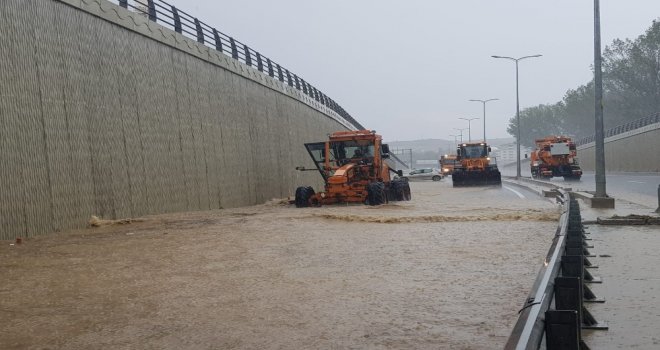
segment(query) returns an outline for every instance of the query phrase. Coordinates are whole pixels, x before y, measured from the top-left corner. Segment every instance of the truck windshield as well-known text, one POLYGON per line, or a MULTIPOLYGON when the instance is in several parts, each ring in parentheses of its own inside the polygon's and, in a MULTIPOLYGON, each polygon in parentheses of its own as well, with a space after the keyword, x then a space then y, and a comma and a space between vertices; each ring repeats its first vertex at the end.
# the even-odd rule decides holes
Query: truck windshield
POLYGON ((447 165, 451 165, 452 166, 456 164, 457 162, 458 161, 454 158, 448 158, 442 157, 440 161, 440 162, 443 166, 447 165))
POLYGON ((487 150, 485 145, 467 145, 463 147, 463 155, 462 153, 463 158, 469 159, 474 158, 480 158, 487 157, 487 150))
POLYGON ((373 158, 374 154, 374 146, 371 140, 352 140, 350 141, 336 141, 330 143, 331 153, 333 153, 333 157, 341 163, 345 163, 353 159, 373 158))
POLYGON ((332 176, 337 168, 351 162, 365 161, 369 162, 373 159, 374 149, 373 141, 363 140, 354 141, 338 141, 330 142, 329 157, 329 163, 330 169, 324 169, 326 159, 325 150, 325 142, 310 143, 304 144, 307 150, 322 176, 326 181, 328 176, 332 176))

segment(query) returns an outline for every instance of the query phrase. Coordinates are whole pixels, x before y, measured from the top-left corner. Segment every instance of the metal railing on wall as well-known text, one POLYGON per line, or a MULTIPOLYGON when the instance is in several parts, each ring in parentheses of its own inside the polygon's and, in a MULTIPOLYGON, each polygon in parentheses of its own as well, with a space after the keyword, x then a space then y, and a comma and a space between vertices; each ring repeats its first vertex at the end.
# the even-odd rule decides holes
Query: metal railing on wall
MULTIPOLYGON (((656 113, 656 114, 628 122, 609 129, 605 130, 604 135, 605 138, 613 136, 633 130, 644 127, 651 124, 660 123, 660 113, 656 113)), ((595 141, 595 134, 578 140, 576 141, 576 145, 580 146, 581 145, 587 144, 595 141)))
POLYGON ((245 44, 225 34, 210 26, 191 15, 162 0, 110 0, 122 7, 136 12, 156 23, 218 51, 267 75, 274 79, 294 88, 335 112, 356 128, 361 130, 365 128, 336 102, 321 91, 303 79, 286 68, 245 44))

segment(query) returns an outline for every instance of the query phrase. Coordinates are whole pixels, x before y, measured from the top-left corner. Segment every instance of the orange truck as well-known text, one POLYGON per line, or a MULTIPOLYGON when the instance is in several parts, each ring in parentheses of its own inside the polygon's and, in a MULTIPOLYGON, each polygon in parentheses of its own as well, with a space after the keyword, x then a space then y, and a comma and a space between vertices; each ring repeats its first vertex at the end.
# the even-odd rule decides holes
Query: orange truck
MULTIPOLYGON (((303 186, 296 188, 295 201, 296 207, 304 207, 338 203, 364 203, 370 205, 378 205, 393 201, 410 200, 411 196, 408 181, 404 178, 393 178, 392 174, 403 176, 402 172, 394 170, 385 160, 389 158, 389 148, 387 144, 382 144, 382 136, 370 130, 361 130, 357 131, 341 131, 330 134, 327 141, 304 144, 307 150, 313 160, 325 183, 323 192, 315 192, 312 186, 303 186)), ((297 170, 309 170, 301 167, 297 170)))
POLYGON ((453 170, 452 179, 453 187, 470 186, 502 186, 501 174, 498 168, 495 158, 490 156, 491 148, 484 142, 471 142, 459 144, 456 151, 457 157, 457 162, 453 170))
POLYGON ((564 177, 565 180, 579 180, 582 175, 582 171, 578 163, 577 157, 576 146, 570 137, 562 136, 547 136, 547 137, 535 140, 536 148, 531 152, 530 163, 532 178, 547 179, 554 177, 564 177))
POLYGON ((439 164, 441 171, 444 177, 445 176, 452 175, 455 166, 457 162, 457 157, 458 156, 454 155, 445 154, 440 157, 439 164))

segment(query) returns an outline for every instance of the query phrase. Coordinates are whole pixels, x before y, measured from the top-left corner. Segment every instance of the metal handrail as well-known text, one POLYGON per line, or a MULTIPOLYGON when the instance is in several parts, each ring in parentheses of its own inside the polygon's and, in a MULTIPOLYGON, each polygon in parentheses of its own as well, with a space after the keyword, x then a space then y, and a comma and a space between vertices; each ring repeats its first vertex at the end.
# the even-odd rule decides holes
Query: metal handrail
MULTIPOLYGON (((616 126, 605 131, 604 133, 604 137, 610 137, 653 124, 660 123, 660 113, 655 113, 657 114, 638 119, 622 124, 616 126)), ((587 144, 595 141, 595 135, 582 138, 576 141, 576 145, 580 146, 581 145, 587 144)))
POLYGON ((347 111, 321 91, 278 63, 232 37, 208 25, 197 18, 179 9, 163 0, 108 0, 126 9, 139 13, 150 20, 217 51, 270 76, 272 78, 300 91, 314 100, 332 110, 357 129, 361 130, 366 129, 350 115, 347 111))
POLYGON ((528 296, 525 304, 519 312, 520 315, 505 346, 505 350, 538 349, 543 339, 545 326, 544 321, 544 314, 549 308, 552 302, 554 293, 554 278, 558 276, 560 270, 561 256, 564 251, 566 234, 568 230, 568 226, 570 209, 570 201, 569 194, 562 189, 558 189, 560 196, 559 198, 563 201, 563 209, 553 242, 528 296))

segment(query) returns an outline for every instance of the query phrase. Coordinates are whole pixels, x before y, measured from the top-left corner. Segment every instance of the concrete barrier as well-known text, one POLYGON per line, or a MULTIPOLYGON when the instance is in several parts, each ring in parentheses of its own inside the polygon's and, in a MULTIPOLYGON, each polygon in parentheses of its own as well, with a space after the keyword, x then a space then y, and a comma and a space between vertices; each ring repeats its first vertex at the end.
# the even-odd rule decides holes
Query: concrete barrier
POLYGON ((298 185, 320 183, 318 174, 297 172, 295 166, 314 167, 302 143, 325 139, 328 132, 350 128, 350 124, 329 109, 294 89, 187 38, 103 0, 5 0, 0 3, 0 63, 0 123, 0 239, 12 239, 85 226, 91 215, 112 218, 134 217, 159 213, 245 206, 291 195, 298 185))
MULTIPOLYGON (((605 139, 605 162, 606 170, 614 172, 618 171, 635 172, 660 172, 660 156, 657 151, 660 150, 660 124, 656 123, 647 126, 610 137, 605 139)), ((584 145, 578 146, 578 159, 583 170, 590 171, 594 171, 595 167, 595 143, 592 142, 584 145)))

